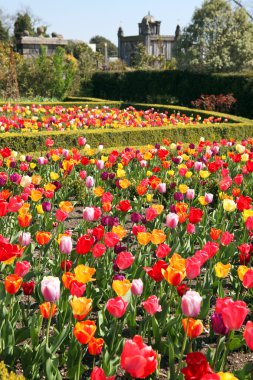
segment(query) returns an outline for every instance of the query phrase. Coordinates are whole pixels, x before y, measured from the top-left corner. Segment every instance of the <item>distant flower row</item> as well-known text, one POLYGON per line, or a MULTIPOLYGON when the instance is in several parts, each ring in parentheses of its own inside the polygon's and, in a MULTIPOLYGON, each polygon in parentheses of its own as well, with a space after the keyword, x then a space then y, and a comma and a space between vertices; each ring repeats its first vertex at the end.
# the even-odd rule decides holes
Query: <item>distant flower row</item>
POLYGON ((144 111, 140 111, 130 107, 122 110, 115 108, 110 109, 109 107, 98 108, 80 107, 74 106, 71 108, 66 108, 62 106, 43 106, 39 105, 23 106, 15 105, 6 105, 0 107, 0 131, 4 132, 31 131, 62 131, 82 129, 107 128, 116 129, 130 127, 137 127, 141 128, 150 127, 165 127, 182 126, 192 124, 203 124, 222 123, 228 121, 219 117, 208 116, 202 120, 200 116, 187 116, 178 112, 170 114, 166 111, 162 113, 151 109, 144 111))

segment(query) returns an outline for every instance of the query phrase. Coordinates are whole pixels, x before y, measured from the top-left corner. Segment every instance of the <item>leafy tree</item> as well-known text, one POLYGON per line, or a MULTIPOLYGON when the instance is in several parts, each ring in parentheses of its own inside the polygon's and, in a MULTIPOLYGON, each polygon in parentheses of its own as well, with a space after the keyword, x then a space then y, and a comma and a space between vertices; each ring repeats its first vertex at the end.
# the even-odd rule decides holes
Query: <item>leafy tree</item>
POLYGON ((92 37, 89 42, 95 44, 96 44, 96 51, 104 55, 105 51, 105 43, 107 43, 107 46, 108 56, 117 56, 118 54, 118 49, 115 44, 114 44, 109 40, 102 36, 97 35, 93 37, 92 37))
POLYGON ((6 28, 5 27, 2 22, 0 18, 0 41, 8 41, 9 37, 8 29, 6 28))
POLYGON ((32 18, 28 12, 24 12, 26 13, 18 13, 16 17, 16 19, 14 23, 14 36, 16 40, 17 40, 23 36, 24 32, 24 31, 28 31, 30 35, 35 35, 35 30, 34 30, 32 18))
POLYGON ((250 21, 244 9, 240 8, 233 10, 230 4, 225 0, 205 0, 201 8, 197 9, 193 16, 191 24, 187 27, 179 38, 177 44, 177 61, 179 69, 186 69, 194 71, 224 72, 231 71, 239 71, 247 66, 251 65, 253 58, 253 25, 250 21))

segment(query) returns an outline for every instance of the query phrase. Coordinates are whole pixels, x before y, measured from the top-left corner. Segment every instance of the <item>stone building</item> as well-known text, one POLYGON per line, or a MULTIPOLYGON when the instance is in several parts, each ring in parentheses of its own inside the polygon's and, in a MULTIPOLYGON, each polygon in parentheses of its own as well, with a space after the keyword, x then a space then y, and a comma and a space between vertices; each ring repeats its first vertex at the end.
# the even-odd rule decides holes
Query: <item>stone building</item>
POLYGON ((131 36, 125 36, 121 27, 118 30, 118 54, 119 58, 126 62, 127 64, 131 66, 133 57, 137 46, 140 43, 144 45, 148 54, 157 57, 164 57, 168 62, 174 55, 173 48, 174 48, 177 38, 180 34, 180 28, 178 25, 174 35, 160 35, 160 29, 161 21, 156 21, 154 17, 150 13, 142 19, 141 23, 138 24, 139 28, 139 35, 131 36))
MULTIPOLYGON (((72 40, 64 39, 63 36, 56 33, 52 33, 52 37, 45 37, 43 28, 39 27, 41 28, 37 28, 37 36, 29 36, 29 33, 25 31, 23 36, 21 36, 17 45, 17 51, 21 54, 26 58, 39 56, 40 54, 41 47, 45 47, 47 55, 49 56, 53 55, 57 47, 65 48, 68 44, 72 43, 83 43, 83 41, 76 40, 72 40)), ((87 44, 92 50, 94 53, 96 50, 96 44, 87 44)))

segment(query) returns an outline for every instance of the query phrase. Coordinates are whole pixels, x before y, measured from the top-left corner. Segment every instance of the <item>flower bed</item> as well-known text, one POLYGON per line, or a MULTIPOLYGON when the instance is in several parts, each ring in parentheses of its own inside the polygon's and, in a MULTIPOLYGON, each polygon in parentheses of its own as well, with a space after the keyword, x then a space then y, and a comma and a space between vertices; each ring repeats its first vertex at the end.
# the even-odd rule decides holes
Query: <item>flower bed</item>
POLYGON ((12 149, 24 152, 41 151, 41 147, 45 146, 46 139, 49 137, 55 140, 55 147, 72 148, 77 146, 78 137, 82 136, 84 128, 90 145, 95 146, 101 143, 107 148, 130 145, 137 146, 153 144, 165 138, 175 141, 185 142, 190 141, 196 142, 202 137, 213 140, 224 138, 244 139, 253 134, 253 122, 239 117, 217 113, 212 113, 212 117, 208 112, 189 108, 160 105, 135 104, 134 108, 129 104, 117 102, 112 103, 108 102, 103 107, 101 102, 87 103, 89 108, 82 103, 72 103, 50 104, 46 103, 41 105, 23 104, 8 107, 4 110, 8 113, 2 116, 1 127, 3 133, 0 133, 0 147, 8 146, 12 149), (6 111, 17 110, 16 114, 6 111))
POLYGON ((36 159, 5 148, 1 149, 0 196, 0 266, 1 273, 0 292, 0 358, 16 372, 22 372, 27 379, 124 379, 128 378, 179 379, 249 379, 253 369, 251 351, 253 347, 251 314, 253 279, 252 262, 253 206, 252 201, 253 139, 243 140, 240 144, 223 138, 219 143, 202 140, 195 144, 172 143, 165 139, 162 146, 158 144, 137 150, 129 148, 104 154, 102 145, 92 151, 83 137, 78 139, 79 149, 54 149, 52 140, 47 140, 47 146, 52 146, 47 154, 36 159), (247 351, 248 362, 236 367, 232 357, 247 351))
POLYGON ((83 107, 77 106, 72 107, 41 105, 24 106, 7 104, 0 107, 0 130, 3 132, 16 132, 20 131, 24 132, 57 131, 65 131, 91 129, 120 129, 130 127, 136 128, 157 127, 167 127, 172 126, 176 127, 202 124, 207 125, 221 123, 225 123, 229 120, 226 118, 210 116, 203 119, 198 115, 194 117, 186 115, 180 112, 169 114, 168 111, 162 112, 158 112, 153 109, 143 110, 137 110, 131 106, 125 109, 109 108, 108 106, 91 108, 87 106, 83 107))

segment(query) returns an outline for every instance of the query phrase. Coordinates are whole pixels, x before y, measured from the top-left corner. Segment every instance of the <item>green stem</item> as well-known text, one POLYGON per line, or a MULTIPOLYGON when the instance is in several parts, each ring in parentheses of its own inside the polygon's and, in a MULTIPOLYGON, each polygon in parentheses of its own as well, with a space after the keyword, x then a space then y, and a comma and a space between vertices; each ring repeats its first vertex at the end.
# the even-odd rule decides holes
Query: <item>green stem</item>
POLYGON ((76 371, 74 380, 80 380, 81 365, 82 357, 82 346, 80 346, 80 352, 79 356, 78 361, 77 371, 76 371))
POLYGON ((232 335, 233 337, 234 332, 232 329, 229 333, 225 347, 225 350, 223 359, 222 363, 222 367, 221 367, 223 372, 225 372, 227 362, 227 358, 229 351, 229 345, 232 335))
POLYGON ((216 347, 214 358, 213 362, 212 367, 214 370, 215 371, 216 364, 218 356, 218 351, 220 343, 221 337, 221 335, 219 335, 218 340, 216 347))
POLYGON ((185 350, 187 338, 187 334, 189 322, 189 318, 187 318, 187 322, 186 327, 184 338, 182 346, 182 351, 181 349, 180 357, 179 361, 178 368, 176 376, 177 379, 179 377, 182 364, 183 355, 185 350))
POLYGON ((46 347, 48 347, 49 333, 50 326, 52 318, 52 305, 50 302, 50 314, 48 320, 47 328, 46 333, 46 347))

